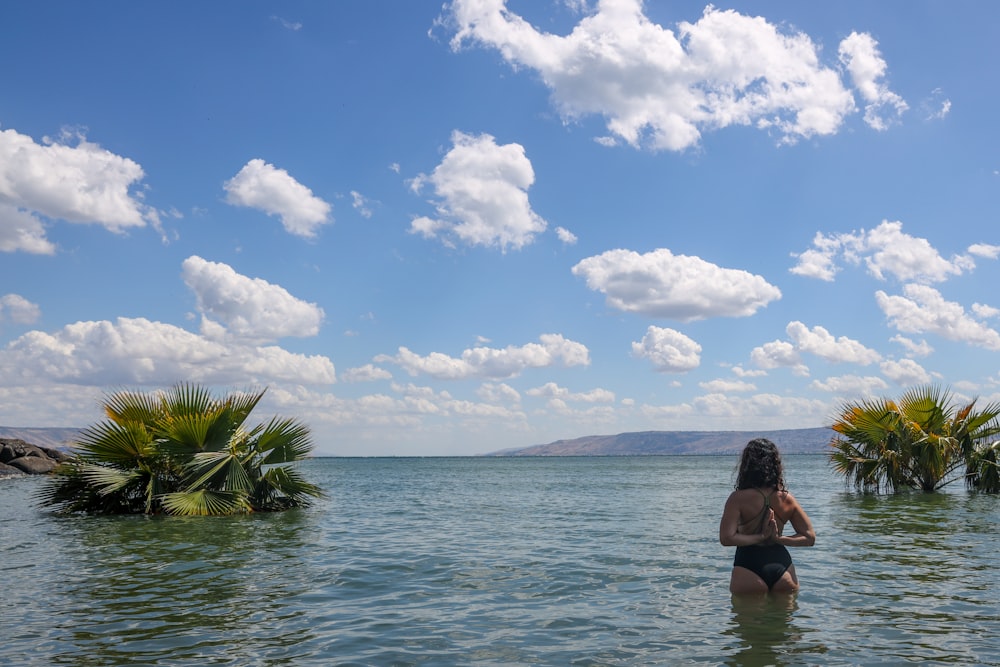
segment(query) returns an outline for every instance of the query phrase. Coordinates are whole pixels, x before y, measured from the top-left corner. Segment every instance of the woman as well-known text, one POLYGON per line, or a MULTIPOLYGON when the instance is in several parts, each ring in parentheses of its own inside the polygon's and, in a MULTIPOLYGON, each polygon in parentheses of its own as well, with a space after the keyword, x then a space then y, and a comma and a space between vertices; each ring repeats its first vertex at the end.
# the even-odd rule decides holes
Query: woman
POLYGON ((798 591, 798 582, 791 557, 786 547, 808 547, 815 543, 815 533, 808 516, 785 486, 780 455, 774 443, 766 439, 755 439, 746 444, 741 457, 735 490, 727 499, 720 525, 720 541, 723 546, 737 546, 730 584, 730 593, 741 594, 774 592, 789 593, 798 591), (796 533, 789 536, 783 536, 783 528, 789 522, 796 533))

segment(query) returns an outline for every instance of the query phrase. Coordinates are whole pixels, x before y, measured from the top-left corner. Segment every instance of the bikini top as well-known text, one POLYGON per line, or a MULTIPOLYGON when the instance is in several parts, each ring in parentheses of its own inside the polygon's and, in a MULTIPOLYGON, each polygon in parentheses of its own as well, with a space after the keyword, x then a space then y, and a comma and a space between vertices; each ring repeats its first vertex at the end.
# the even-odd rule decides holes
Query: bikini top
MULTIPOLYGON (((760 489, 756 489, 762 496, 764 500, 764 504, 757 519, 758 523, 755 533, 761 533, 763 530, 768 511, 770 509, 770 498, 772 494, 764 494, 760 489)), ((747 521, 748 522, 740 522, 740 525, 744 525, 751 522, 747 521)))

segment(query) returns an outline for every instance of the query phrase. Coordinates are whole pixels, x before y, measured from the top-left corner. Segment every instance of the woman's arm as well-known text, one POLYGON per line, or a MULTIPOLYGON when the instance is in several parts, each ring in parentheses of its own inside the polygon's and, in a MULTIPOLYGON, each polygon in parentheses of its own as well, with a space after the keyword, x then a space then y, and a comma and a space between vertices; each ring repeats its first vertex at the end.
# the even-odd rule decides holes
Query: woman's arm
POLYGON ((776 541, 788 547, 809 547, 815 544, 815 531, 809 518, 804 510, 790 493, 786 493, 783 502, 784 508, 788 508, 789 521, 796 533, 788 536, 778 536, 776 541))
POLYGON ((748 534, 738 532, 739 522, 739 507, 734 497, 735 493, 727 499, 720 524, 719 539, 721 544, 725 546, 748 546, 762 544, 772 540, 776 531, 776 527, 773 512, 769 512, 769 519, 762 533, 748 534))

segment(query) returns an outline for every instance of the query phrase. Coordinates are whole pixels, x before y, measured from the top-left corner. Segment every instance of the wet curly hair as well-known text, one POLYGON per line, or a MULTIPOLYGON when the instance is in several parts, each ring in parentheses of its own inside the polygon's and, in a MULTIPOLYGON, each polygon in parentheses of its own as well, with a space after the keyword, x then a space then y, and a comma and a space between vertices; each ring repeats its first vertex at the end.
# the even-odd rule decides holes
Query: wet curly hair
POLYGON ((759 438, 750 441, 745 447, 741 455, 735 487, 736 490, 765 487, 774 487, 780 490, 786 490, 782 463, 780 454, 776 445, 770 440, 763 438, 759 438))

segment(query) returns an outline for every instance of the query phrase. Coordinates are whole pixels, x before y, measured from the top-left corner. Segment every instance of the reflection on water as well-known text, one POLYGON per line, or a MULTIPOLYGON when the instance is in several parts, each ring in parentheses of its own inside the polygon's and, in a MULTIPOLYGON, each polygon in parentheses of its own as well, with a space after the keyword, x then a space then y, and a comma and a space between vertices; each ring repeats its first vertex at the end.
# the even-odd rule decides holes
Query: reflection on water
POLYGON ((771 665, 778 667, 789 664, 790 655, 801 650, 804 635, 807 631, 795 624, 795 613, 798 608, 797 595, 768 594, 732 596, 732 620, 724 633, 737 639, 737 652, 728 657, 726 664, 744 667, 763 667, 771 665))
POLYGON ((304 513, 292 512, 220 518, 119 517, 57 518, 70 552, 66 554, 72 566, 69 580, 62 583, 65 598, 73 603, 59 616, 67 634, 60 640, 75 647, 52 656, 52 664, 137 665, 145 658, 152 664, 166 655, 176 662, 228 664, 250 664, 262 648, 275 657, 269 664, 294 664, 295 647, 311 637, 308 623, 303 622, 304 610, 286 603, 310 586, 300 567, 308 526, 304 513), (267 640, 263 647, 258 640, 244 648, 239 637, 248 631, 267 640))

